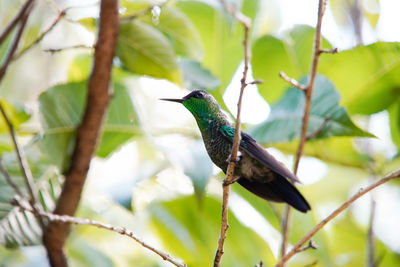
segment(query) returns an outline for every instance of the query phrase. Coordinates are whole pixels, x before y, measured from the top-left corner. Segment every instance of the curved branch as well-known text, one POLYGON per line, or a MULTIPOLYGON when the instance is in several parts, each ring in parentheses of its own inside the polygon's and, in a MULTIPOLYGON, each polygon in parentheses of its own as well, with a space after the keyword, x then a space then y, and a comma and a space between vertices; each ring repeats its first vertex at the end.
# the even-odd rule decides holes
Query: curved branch
POLYGON ((158 255, 164 260, 169 262, 173 264, 178 267, 185 267, 187 265, 179 262, 168 254, 155 248, 143 241, 136 237, 134 233, 130 230, 124 227, 116 226, 109 224, 89 219, 76 217, 65 215, 60 215, 47 212, 41 210, 39 211, 35 211, 32 209, 23 205, 24 204, 16 200, 15 205, 26 211, 30 212, 37 216, 38 215, 42 217, 46 218, 50 221, 55 223, 68 224, 82 225, 93 226, 98 228, 107 230, 115 232, 129 237, 147 249, 148 249, 158 255))
MULTIPOLYGON (((56 206, 55 213, 60 214, 73 215, 78 207, 90 162, 93 155, 105 112, 110 96, 108 89, 111 77, 111 69, 119 28, 118 5, 118 0, 102 0, 100 7, 100 25, 98 41, 95 49, 94 58, 94 66, 89 80, 86 107, 81 124, 77 130, 75 145, 70 167, 66 175, 62 191, 56 206)), ((67 262, 63 250, 63 246, 68 235, 69 231, 69 224, 60 224, 52 222, 47 228, 43 237, 43 242, 46 247, 51 265, 59 267, 67 266, 67 262)))
POLYGON ((301 247, 329 222, 337 216, 354 202, 361 197, 372 190, 381 185, 391 180, 396 178, 400 178, 400 169, 395 171, 376 182, 372 184, 363 190, 361 190, 352 197, 329 215, 318 224, 305 235, 292 249, 292 250, 287 253, 276 265, 276 267, 281 267, 292 257, 297 253, 301 251, 301 247))

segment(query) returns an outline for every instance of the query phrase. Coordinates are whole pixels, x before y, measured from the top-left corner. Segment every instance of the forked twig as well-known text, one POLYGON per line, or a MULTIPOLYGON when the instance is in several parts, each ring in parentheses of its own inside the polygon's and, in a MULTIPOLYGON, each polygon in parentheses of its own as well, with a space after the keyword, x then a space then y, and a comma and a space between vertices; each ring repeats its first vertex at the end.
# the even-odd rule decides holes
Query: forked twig
MULTIPOLYGON (((302 122, 301 132, 300 139, 296 155, 294 166, 294 173, 296 176, 298 169, 299 163, 303 153, 304 148, 307 138, 307 134, 308 124, 311 107, 311 102, 317 71, 319 61, 319 57, 321 54, 321 35, 322 19, 326 8, 327 0, 319 0, 318 13, 318 17, 315 35, 314 46, 314 50, 311 67, 310 68, 310 74, 307 86, 304 88, 305 96, 305 107, 302 122)), ((283 236, 281 250, 281 257, 286 253, 286 249, 289 229, 288 228, 290 217, 290 206, 287 205, 285 211, 284 217, 282 221, 282 230, 283 236)), ((297 82, 293 82, 291 78, 289 84, 300 84, 297 82)))

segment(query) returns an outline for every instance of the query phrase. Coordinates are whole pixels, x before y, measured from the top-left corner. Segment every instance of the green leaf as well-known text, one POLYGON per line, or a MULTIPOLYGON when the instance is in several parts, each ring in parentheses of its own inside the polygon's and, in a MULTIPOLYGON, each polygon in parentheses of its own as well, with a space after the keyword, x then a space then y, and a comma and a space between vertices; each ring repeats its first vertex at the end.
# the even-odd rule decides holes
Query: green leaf
POLYGON ((142 21, 146 22, 162 32, 167 36, 174 47, 177 54, 190 58, 198 60, 202 60, 201 59, 203 55, 203 50, 200 36, 196 29, 192 23, 185 14, 175 7, 170 5, 165 5, 167 6, 162 7, 160 16, 153 22, 154 17, 150 16, 145 16, 141 17, 142 21))
POLYGON ((179 62, 179 65, 182 70, 184 79, 183 83, 184 87, 190 90, 195 90, 200 88, 210 90, 215 89, 220 83, 218 79, 214 76, 212 74, 209 70, 202 67, 199 62, 185 59, 181 59, 179 62))
POLYGON ((68 249, 69 247, 68 253, 71 258, 69 259, 74 266, 98 266, 111 267, 116 266, 108 255, 99 249, 95 247, 95 245, 88 242, 83 238, 80 238, 74 237, 76 238, 71 238, 70 244, 68 244, 68 249))
MULTIPOLYGON (((363 168, 371 160, 368 156, 357 151, 355 149, 352 142, 354 138, 346 137, 332 137, 328 139, 322 139, 312 140, 308 141, 304 149, 304 154, 310 156, 315 157, 326 162, 340 164, 344 166, 348 166, 359 167, 363 168)), ((295 154, 298 148, 298 140, 287 143, 282 143, 274 144, 274 148, 275 147, 288 154, 295 154)))
POLYGON ((181 74, 177 64, 177 61, 173 47, 167 38, 157 30, 147 24, 137 20, 130 20, 121 23, 117 46, 116 54, 124 65, 124 67, 136 73, 147 75, 158 78, 164 78, 180 85, 182 81, 181 74))
POLYGON ((115 84, 113 97, 108 108, 105 125, 103 129, 101 141, 97 149, 97 155, 101 157, 106 157, 128 140, 140 133, 137 115, 135 111, 130 97, 125 88, 119 84, 115 84))
MULTIPOLYGON (((259 92, 268 103, 273 103, 281 97, 287 87, 287 83, 279 76, 280 70, 284 72, 290 77, 297 79, 304 75, 308 74, 311 63, 313 43, 315 30, 311 27, 303 25, 299 25, 294 27, 291 31, 286 34, 282 40, 270 35, 266 35, 261 37, 255 41, 252 47, 252 60, 251 60, 254 79, 262 79, 266 82, 258 84, 259 92)), ((327 48, 332 47, 324 38, 322 41, 322 47, 327 48)))
POLYGON ((242 40, 244 35, 242 25, 236 23, 232 25, 226 20, 225 14, 221 13, 218 7, 211 6, 199 1, 181 1, 176 4, 186 15, 191 21, 200 35, 204 50, 204 55, 202 65, 206 68, 210 70, 212 74, 220 80, 219 88, 210 92, 222 106, 223 108, 227 110, 222 98, 224 92, 226 88, 231 81, 234 74, 243 58, 243 51, 242 40))
POLYGON ((83 26, 86 30, 93 32, 95 31, 98 21, 96 18, 90 17, 86 17, 81 19, 80 19, 76 21, 78 23, 83 26))
POLYGON ((263 79, 264 83, 257 85, 260 93, 269 103, 275 102, 283 94, 283 88, 287 87, 287 83, 279 77, 279 72, 283 71, 291 77, 298 77, 300 74, 296 62, 291 59, 293 59, 290 53, 293 53, 284 41, 270 35, 266 35, 256 40, 252 48, 252 58, 251 60, 253 75, 256 79, 263 79))
MULTIPOLYGON (((8 118, 15 129, 18 130, 21 124, 27 121, 30 117, 30 116, 23 106, 19 104, 12 104, 3 99, 0 99, 0 101, 8 118)), ((8 127, 2 115, 0 115, 1 116, 0 123, 0 133, 7 133, 9 132, 8 127)))
MULTIPOLYGON (((208 266, 213 260, 220 227, 220 220, 221 202, 209 197, 205 197, 201 211, 197 207, 195 197, 184 197, 172 201, 157 203, 153 203, 149 208, 151 216, 151 224, 157 235, 166 249, 185 262, 189 266, 208 266)), ((242 224, 232 212, 230 212, 229 219, 230 231, 225 243, 225 252, 223 261, 225 266, 252 266, 262 260, 268 266, 273 264, 275 260, 268 246, 263 239, 250 229, 242 224)))
POLYGON ((400 100, 391 105, 388 110, 389 113, 390 127, 391 134, 392 140, 396 145, 399 151, 400 149, 400 100))
MULTIPOLYGON (((39 99, 40 105, 40 113, 43 130, 43 135, 39 142, 40 149, 48 156, 51 161, 63 171, 68 167, 70 158, 74 145, 75 129, 80 123, 84 108, 87 92, 86 82, 64 84, 53 87, 42 93, 39 99)), ((106 120, 102 130, 102 137, 98 147, 97 156, 105 157, 111 153, 126 141, 139 133, 138 128, 138 120, 129 96, 124 87, 120 85, 116 84, 114 90, 114 95, 107 110, 106 120)))
MULTIPOLYGON (((22 124, 30 119, 31 115, 27 112, 23 105, 17 103, 13 103, 9 102, 4 99, 0 99, 0 102, 8 118, 17 134, 21 128, 22 124)), ((0 156, 4 152, 8 152, 13 150, 14 148, 9 131, 8 125, 2 115, 0 113, 0 156)))
POLYGON ((90 54, 86 53, 84 54, 80 54, 75 57, 70 66, 68 72, 68 81, 71 82, 80 82, 88 79, 91 70, 93 65, 93 56, 90 54))
MULTIPOLYGON (((319 130, 319 132, 316 138, 326 138, 334 136, 357 136, 372 137, 372 135, 360 129, 353 123, 343 107, 339 106, 340 96, 331 82, 321 75, 317 75, 315 83, 315 89, 313 94, 307 134, 311 134, 319 130), (327 117, 329 118, 328 122, 322 130, 320 129, 327 117)), ((267 120, 252 131, 253 136, 260 142, 265 143, 276 142, 287 142, 300 137, 302 119, 304 111, 305 99, 304 93, 296 88, 292 87, 286 93, 281 100, 276 103, 271 109, 271 112, 267 120)), ((303 78, 300 83, 305 83, 307 79, 303 78)))
POLYGON ((366 46, 360 46, 350 50, 342 51, 338 54, 322 56, 319 68, 320 73, 324 74, 335 84, 342 96, 342 104, 347 107, 350 113, 372 114, 387 108, 399 98, 400 94, 400 47, 399 43, 390 43, 379 42, 366 46))

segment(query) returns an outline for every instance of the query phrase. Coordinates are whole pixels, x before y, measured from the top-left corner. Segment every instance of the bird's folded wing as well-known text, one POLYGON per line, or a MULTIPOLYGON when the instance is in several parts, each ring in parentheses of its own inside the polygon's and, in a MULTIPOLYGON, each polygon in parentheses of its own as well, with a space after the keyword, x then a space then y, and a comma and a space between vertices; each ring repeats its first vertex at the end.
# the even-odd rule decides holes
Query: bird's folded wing
MULTIPOLYGON (((290 171, 280 162, 277 160, 262 147, 249 135, 241 131, 241 137, 240 148, 246 152, 252 157, 259 161, 273 171, 284 177, 288 178, 294 182, 300 182, 296 176, 290 171)), ((222 135, 226 137, 229 141, 233 142, 235 130, 232 126, 222 126, 221 131, 222 135)))

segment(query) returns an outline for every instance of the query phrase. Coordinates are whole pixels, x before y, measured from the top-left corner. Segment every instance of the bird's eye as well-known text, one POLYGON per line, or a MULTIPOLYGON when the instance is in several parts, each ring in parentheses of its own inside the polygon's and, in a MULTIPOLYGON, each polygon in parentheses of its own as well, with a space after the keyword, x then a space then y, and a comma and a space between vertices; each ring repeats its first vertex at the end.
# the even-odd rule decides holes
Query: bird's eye
POLYGON ((193 96, 196 98, 202 98, 203 96, 204 95, 200 92, 198 92, 193 96))

